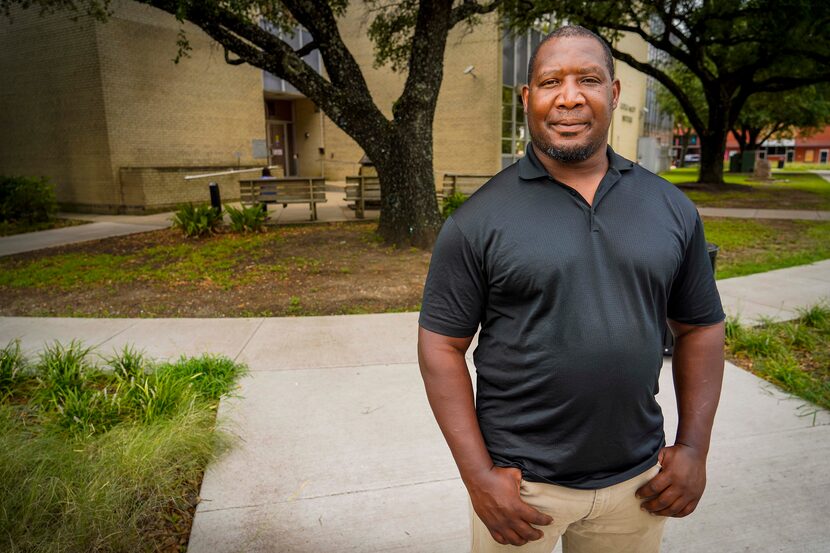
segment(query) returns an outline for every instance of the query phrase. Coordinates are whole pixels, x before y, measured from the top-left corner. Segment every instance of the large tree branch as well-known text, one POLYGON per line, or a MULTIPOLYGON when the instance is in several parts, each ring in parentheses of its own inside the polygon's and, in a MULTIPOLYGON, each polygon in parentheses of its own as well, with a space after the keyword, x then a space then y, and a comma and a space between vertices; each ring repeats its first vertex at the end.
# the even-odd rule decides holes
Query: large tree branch
POLYGON ((775 76, 767 78, 752 84, 753 92, 780 92, 790 90, 804 86, 830 81, 830 72, 816 75, 803 77, 775 76))
POLYGON ((450 26, 450 16, 452 8, 452 0, 420 0, 409 61, 409 70, 402 94, 393 107, 393 115, 396 122, 406 121, 419 127, 428 125, 431 130, 438 95, 443 77, 443 62, 447 38, 450 26))
POLYGON ((705 128, 706 128, 691 99, 681 87, 670 77, 666 73, 652 65, 638 60, 628 53, 622 52, 612 45, 611 50, 615 58, 626 63, 636 69, 644 73, 653 77, 666 87, 674 96, 683 109, 691 125, 699 135, 702 135, 705 128))
POLYGON ((482 15, 493 12, 502 4, 502 0, 493 0, 486 4, 480 4, 474 0, 464 0, 461 4, 452 9, 450 16, 450 28, 474 15, 482 15))

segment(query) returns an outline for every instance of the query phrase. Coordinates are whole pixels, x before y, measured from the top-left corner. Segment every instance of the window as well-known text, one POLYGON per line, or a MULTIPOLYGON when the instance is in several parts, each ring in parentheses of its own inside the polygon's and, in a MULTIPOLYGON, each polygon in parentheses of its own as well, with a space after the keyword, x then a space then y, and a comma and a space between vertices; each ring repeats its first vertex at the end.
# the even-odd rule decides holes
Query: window
POLYGON ((525 84, 528 61, 533 50, 541 41, 543 37, 542 32, 535 30, 531 30, 524 34, 515 36, 505 35, 502 40, 502 62, 503 76, 501 122, 501 139, 502 167, 506 167, 524 155, 525 150, 530 138, 527 128, 523 105, 520 92, 521 85, 525 84))

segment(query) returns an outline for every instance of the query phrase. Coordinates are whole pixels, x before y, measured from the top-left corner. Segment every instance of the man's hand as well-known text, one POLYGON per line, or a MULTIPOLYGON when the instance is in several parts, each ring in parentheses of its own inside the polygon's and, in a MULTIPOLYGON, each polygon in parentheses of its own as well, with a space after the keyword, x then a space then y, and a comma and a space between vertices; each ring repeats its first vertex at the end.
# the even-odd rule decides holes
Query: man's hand
POLYGON ((551 516, 542 513, 520 499, 521 470, 514 468, 505 468, 493 466, 490 470, 476 478, 474 484, 468 485, 468 489, 475 512, 488 528, 493 538, 500 544, 520 546, 543 537, 543 532, 530 525, 545 526, 554 522, 551 516))
POLYGON ((643 509, 655 515, 677 517, 685 517, 694 511, 703 493, 706 482, 706 455, 692 447, 680 443, 664 448, 659 452, 659 462, 662 466, 660 472, 646 484, 636 491, 637 498, 648 499, 641 504, 643 509))

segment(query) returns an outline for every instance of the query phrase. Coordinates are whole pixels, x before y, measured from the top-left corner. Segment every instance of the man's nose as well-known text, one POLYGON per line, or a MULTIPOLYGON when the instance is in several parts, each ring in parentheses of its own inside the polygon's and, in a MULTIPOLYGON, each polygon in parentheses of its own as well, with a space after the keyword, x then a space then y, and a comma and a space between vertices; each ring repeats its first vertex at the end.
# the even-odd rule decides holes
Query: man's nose
POLYGON ((570 110, 579 107, 584 104, 585 100, 580 87, 578 83, 570 79, 566 79, 561 85, 559 89, 559 93, 556 98, 556 106, 557 108, 570 110))

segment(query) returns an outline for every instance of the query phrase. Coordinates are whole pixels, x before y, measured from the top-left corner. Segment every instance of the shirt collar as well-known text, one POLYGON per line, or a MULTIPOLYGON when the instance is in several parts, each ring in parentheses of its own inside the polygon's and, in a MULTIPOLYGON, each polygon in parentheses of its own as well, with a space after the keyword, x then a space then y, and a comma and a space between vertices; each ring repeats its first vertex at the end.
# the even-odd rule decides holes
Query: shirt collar
MULTIPOLYGON (((532 180, 542 178, 550 177, 546 170, 537 157, 529 141, 526 148, 525 156, 519 159, 518 164, 519 177, 524 180, 532 180)), ((607 155, 609 159, 609 170, 614 169, 620 172, 628 171, 634 167, 634 163, 619 155, 608 144, 607 149, 607 155)))

